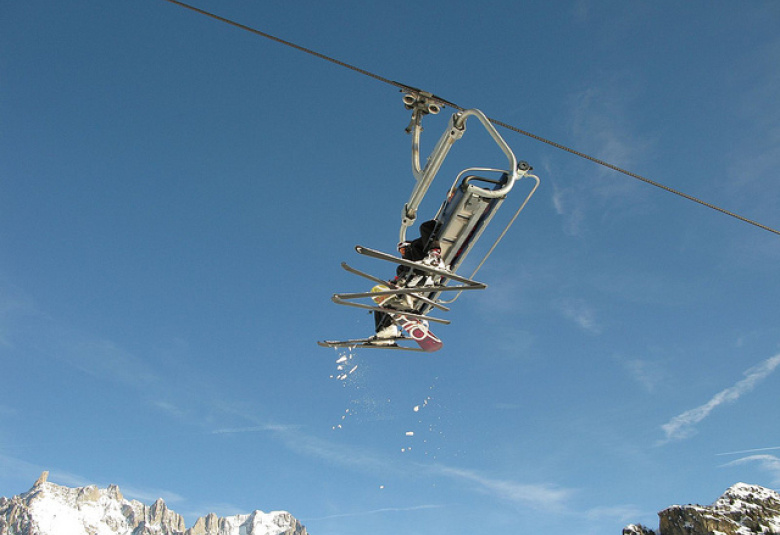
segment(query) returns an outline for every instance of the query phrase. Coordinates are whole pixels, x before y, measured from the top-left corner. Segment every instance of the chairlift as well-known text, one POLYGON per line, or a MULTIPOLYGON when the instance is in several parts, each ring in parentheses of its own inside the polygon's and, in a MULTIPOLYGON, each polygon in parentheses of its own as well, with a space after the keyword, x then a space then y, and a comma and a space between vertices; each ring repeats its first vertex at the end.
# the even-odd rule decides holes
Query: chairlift
POLYGON ((403 96, 404 106, 413 113, 406 131, 412 135, 412 171, 416 184, 402 210, 399 242, 407 242, 407 230, 417 221, 419 207, 454 144, 464 136, 468 118, 475 117, 507 158, 506 169, 483 167, 469 167, 457 174, 435 217, 423 224, 427 227, 425 249, 435 242, 440 249, 441 262, 434 266, 421 261, 414 261, 358 245, 355 249, 359 254, 401 266, 409 275, 398 285, 342 263, 343 269, 377 284, 371 292, 333 294, 332 299, 335 303, 389 315, 393 321, 403 326, 406 333, 388 340, 373 337, 341 341, 324 341, 317 344, 326 347, 358 347, 428 351, 438 350, 442 344, 429 330, 428 323, 450 324, 448 320, 431 316, 434 309, 446 312, 463 291, 484 289, 488 286, 473 279, 515 221, 535 192, 540 182, 527 162, 517 160, 514 153, 483 112, 477 109, 461 110, 452 115, 445 130, 428 157, 424 167, 420 166, 420 143, 423 116, 439 113, 441 100, 426 92, 416 91, 403 96), (492 244, 469 276, 458 275, 458 271, 507 197, 521 180, 529 181, 531 186, 516 212, 492 244), (420 347, 409 345, 409 341, 417 342, 420 347), (362 299, 371 299, 370 303, 358 302, 362 299))

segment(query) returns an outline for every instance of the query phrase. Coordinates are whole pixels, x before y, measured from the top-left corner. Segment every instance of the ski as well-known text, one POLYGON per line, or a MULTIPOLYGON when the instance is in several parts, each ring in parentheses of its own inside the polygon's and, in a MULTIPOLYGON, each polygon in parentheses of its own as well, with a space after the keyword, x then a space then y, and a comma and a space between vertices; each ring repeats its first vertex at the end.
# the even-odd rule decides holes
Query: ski
POLYGON ((396 315, 391 317, 395 324, 402 328, 407 333, 408 337, 416 342, 424 352, 434 352, 440 350, 443 346, 443 342, 430 331, 427 323, 417 319, 411 319, 405 315, 396 315))
POLYGON ((411 268, 430 276, 438 276, 446 280, 451 280, 459 284, 447 286, 441 283, 433 286, 405 287, 393 287, 391 283, 350 266, 345 262, 340 263, 343 269, 378 284, 381 288, 375 287, 373 292, 338 293, 331 296, 334 303, 387 314, 391 317, 394 323, 402 329, 406 336, 386 339, 379 343, 375 337, 339 341, 329 340, 318 342, 321 347, 347 347, 432 352, 440 350, 443 346, 442 341, 431 332, 428 326, 428 321, 448 325, 451 321, 420 314, 415 311, 381 306, 383 301, 408 295, 425 305, 446 311, 450 309, 428 297, 444 292, 485 289, 488 285, 453 274, 446 270, 411 261, 358 245, 354 248, 359 254, 387 261, 411 268), (370 298, 377 302, 376 306, 352 301, 353 299, 370 298), (414 341, 421 347, 417 348, 399 345, 398 341, 414 341))
POLYGON ((487 285, 455 274, 449 271, 429 266, 415 262, 376 250, 357 245, 355 249, 359 254, 387 261, 408 267, 428 273, 441 276, 445 278, 460 282, 476 289, 486 289, 487 285))
MULTIPOLYGON (((452 291, 477 290, 484 289, 485 286, 480 283, 473 285, 443 286, 405 288, 400 290, 404 290, 397 293, 411 293, 415 291, 423 291, 426 293, 452 291)), ((389 283, 382 279, 371 275, 348 265, 345 261, 340 264, 345 270, 349 272, 365 278, 379 284, 386 285, 389 283)), ((338 294, 341 295, 350 295, 348 294, 338 294)))
MULTIPOLYGON (((449 308, 434 301, 420 294, 420 289, 416 288, 400 288, 396 289, 389 289, 385 291, 353 293, 333 294, 341 300, 347 300, 364 298, 369 297, 373 298, 385 296, 409 295, 443 311, 449 311, 449 308)), ((436 290, 436 286, 430 288, 426 288, 426 290, 436 290)))
POLYGON ((411 338, 404 336, 397 337, 379 340, 392 340, 392 344, 385 344, 377 343, 377 338, 365 338, 340 341, 324 340, 326 341, 318 341, 318 345, 322 347, 341 348, 360 348, 383 349, 403 350, 408 351, 424 352, 425 350, 421 347, 411 347, 398 345, 397 341, 412 340, 411 338))
POLYGON ((345 262, 341 263, 342 268, 349 272, 365 278, 379 284, 387 285, 387 281, 364 272, 350 266, 345 262))
POLYGON ((409 317, 416 318, 442 324, 447 325, 451 323, 449 320, 442 319, 400 310, 374 306, 361 303, 355 303, 341 299, 338 295, 334 295, 332 298, 333 303, 359 308, 381 312, 392 315, 405 315, 409 317))

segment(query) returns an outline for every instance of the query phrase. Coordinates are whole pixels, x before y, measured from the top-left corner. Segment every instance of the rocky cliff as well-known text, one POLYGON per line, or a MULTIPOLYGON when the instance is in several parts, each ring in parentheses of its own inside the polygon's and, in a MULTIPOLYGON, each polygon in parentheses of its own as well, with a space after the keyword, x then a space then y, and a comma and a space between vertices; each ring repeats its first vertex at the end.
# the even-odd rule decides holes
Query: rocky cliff
POLYGON ((222 518, 212 514, 198 519, 192 528, 186 529, 183 518, 168 508, 161 498, 150 506, 137 501, 124 499, 118 487, 113 485, 103 490, 93 486, 70 488, 48 483, 45 472, 28 492, 12 498, 0 497, 0 535, 240 535, 307 535, 305 528, 289 513, 281 511, 266 513, 258 510, 250 514, 222 518))
MULTIPOLYGON (((739 483, 728 489, 716 502, 709 506, 693 505, 676 505, 659 512, 660 523, 658 535, 750 535, 754 534, 773 535, 780 535, 780 493, 763 487, 739 483)), ((655 535, 653 531, 642 526, 630 525, 623 530, 623 535, 655 535)))

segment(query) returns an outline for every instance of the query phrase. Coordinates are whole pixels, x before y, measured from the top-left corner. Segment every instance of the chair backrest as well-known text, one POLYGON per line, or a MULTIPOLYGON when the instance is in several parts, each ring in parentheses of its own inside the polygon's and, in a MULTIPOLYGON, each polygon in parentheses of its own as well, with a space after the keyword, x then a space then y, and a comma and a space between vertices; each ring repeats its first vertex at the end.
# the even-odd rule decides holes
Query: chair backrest
POLYGON ((478 187, 468 187, 475 182, 485 182, 494 184, 493 192, 503 186, 508 178, 505 172, 499 181, 473 175, 466 176, 459 185, 451 190, 447 200, 443 204, 436 216, 437 230, 432 238, 439 240, 442 251, 442 258, 454 273, 475 244, 502 203, 505 197, 488 197, 480 195, 480 191, 488 191, 478 187))

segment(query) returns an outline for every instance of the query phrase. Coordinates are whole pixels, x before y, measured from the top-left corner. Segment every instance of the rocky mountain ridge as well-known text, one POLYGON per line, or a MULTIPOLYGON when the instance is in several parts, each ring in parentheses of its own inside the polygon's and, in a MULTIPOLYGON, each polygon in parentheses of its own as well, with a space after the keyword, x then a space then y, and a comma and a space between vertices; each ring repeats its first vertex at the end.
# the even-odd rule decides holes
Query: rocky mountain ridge
POLYGON ((289 513, 284 511, 275 511, 267 513, 257 510, 250 514, 219 517, 213 513, 198 519, 192 528, 186 529, 183 517, 169 509, 163 500, 159 499, 150 506, 135 500, 126 500, 117 486, 112 485, 105 489, 100 489, 94 486, 71 488, 57 485, 47 481, 48 472, 44 472, 28 492, 11 498, 0 497, 0 535, 55 535, 63 533, 70 535, 288 535, 307 535, 305 527, 289 513))
POLYGON ((770 535, 780 535, 780 494, 764 487, 742 483, 738 483, 731 487, 717 500, 711 506, 693 505, 674 505, 658 513, 660 522, 658 534, 644 526, 630 525, 623 529, 623 535, 751 535, 755 534, 770 535))
MULTIPOLYGON (((93 486, 70 488, 47 482, 47 475, 45 471, 28 492, 11 498, 0 497, 0 535, 133 535, 308 535, 304 526, 288 512, 276 511, 267 513, 257 510, 250 514, 219 517, 213 513, 199 519, 187 530, 183 517, 168 508, 161 498, 149 506, 138 501, 125 499, 117 486, 111 485, 104 490, 93 486)), ((764 487, 739 483, 730 488, 711 505, 674 505, 658 513, 660 522, 657 532, 640 525, 628 525, 622 535, 780 535, 780 494, 764 487)))

